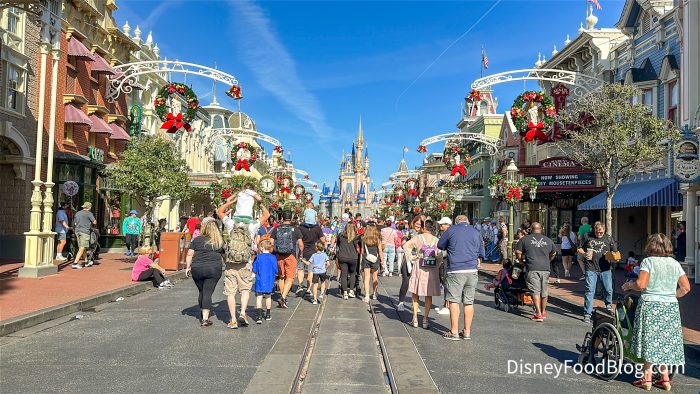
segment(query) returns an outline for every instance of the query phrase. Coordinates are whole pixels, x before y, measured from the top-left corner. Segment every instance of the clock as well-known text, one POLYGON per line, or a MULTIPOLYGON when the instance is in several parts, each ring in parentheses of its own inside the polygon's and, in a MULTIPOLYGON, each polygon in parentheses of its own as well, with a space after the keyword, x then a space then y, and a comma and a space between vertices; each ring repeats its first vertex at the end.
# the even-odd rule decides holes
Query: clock
POLYGON ((260 183, 262 191, 267 194, 270 194, 274 192, 276 188, 276 184, 274 179, 271 177, 267 176, 260 178, 260 183))

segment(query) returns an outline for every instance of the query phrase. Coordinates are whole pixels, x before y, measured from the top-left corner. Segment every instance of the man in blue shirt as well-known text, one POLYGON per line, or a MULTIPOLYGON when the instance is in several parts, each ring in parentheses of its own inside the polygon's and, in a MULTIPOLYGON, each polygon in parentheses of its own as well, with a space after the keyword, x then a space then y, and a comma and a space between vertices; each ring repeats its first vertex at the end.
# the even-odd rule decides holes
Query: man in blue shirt
POLYGON ((458 215, 455 220, 456 224, 450 227, 442 234, 437 245, 439 249, 447 251, 448 262, 445 281, 445 299, 449 302, 451 329, 442 336, 450 340, 471 339, 470 333, 474 312, 474 298, 478 280, 478 267, 485 254, 484 245, 480 232, 470 225, 468 219, 465 215, 458 215), (464 330, 458 333, 460 312, 460 304, 462 304, 464 316, 464 330))
POLYGON ((68 217, 66 211, 68 204, 67 202, 62 202, 56 214, 55 232, 57 233, 58 242, 55 260, 65 261, 66 259, 63 255, 63 250, 66 244, 67 240, 67 231, 69 228, 68 221, 68 217))

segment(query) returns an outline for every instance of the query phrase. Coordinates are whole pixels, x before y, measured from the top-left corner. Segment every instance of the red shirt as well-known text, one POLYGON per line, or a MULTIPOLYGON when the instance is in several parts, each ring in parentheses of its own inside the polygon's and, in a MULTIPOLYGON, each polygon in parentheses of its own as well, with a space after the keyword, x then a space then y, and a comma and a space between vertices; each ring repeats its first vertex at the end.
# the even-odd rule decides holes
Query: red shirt
POLYGON ((191 217, 187 220, 186 225, 190 234, 193 234, 196 228, 197 224, 200 224, 200 221, 198 217, 191 217))

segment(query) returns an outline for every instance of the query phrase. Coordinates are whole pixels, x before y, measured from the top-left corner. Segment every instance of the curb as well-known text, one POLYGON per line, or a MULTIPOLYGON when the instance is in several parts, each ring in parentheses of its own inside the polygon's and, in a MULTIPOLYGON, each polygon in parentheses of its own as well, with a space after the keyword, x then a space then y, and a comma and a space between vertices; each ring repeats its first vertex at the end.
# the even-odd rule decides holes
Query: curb
MULTIPOLYGON (((0 337, 6 336, 15 332, 52 320, 74 313, 96 307, 96 306, 114 301, 120 297, 128 297, 151 290, 155 290, 151 282, 140 282, 126 286, 56 306, 47 308, 0 322, 0 337)), ((180 270, 166 276, 166 278, 173 280, 183 279, 186 276, 184 270, 180 270)))
MULTIPOLYGON (((582 305, 570 301, 554 295, 550 295, 548 298, 548 303, 557 306, 570 312, 581 316, 585 313, 582 305)), ((686 358, 692 360, 696 363, 700 363, 700 345, 684 343, 684 349, 686 358)), ((492 280, 496 275, 480 269, 479 272, 482 275, 487 277, 492 280)))

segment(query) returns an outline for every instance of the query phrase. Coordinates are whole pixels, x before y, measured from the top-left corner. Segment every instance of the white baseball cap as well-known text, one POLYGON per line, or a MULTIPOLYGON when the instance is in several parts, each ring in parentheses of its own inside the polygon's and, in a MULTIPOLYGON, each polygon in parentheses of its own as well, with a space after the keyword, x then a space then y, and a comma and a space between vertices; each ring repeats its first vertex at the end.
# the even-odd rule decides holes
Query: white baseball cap
POLYGON ((350 218, 348 213, 343 213, 342 216, 342 220, 346 221, 350 219, 348 218, 350 218))
POLYGON ((451 225, 452 225, 452 220, 448 217, 442 217, 438 222, 438 224, 451 225))

